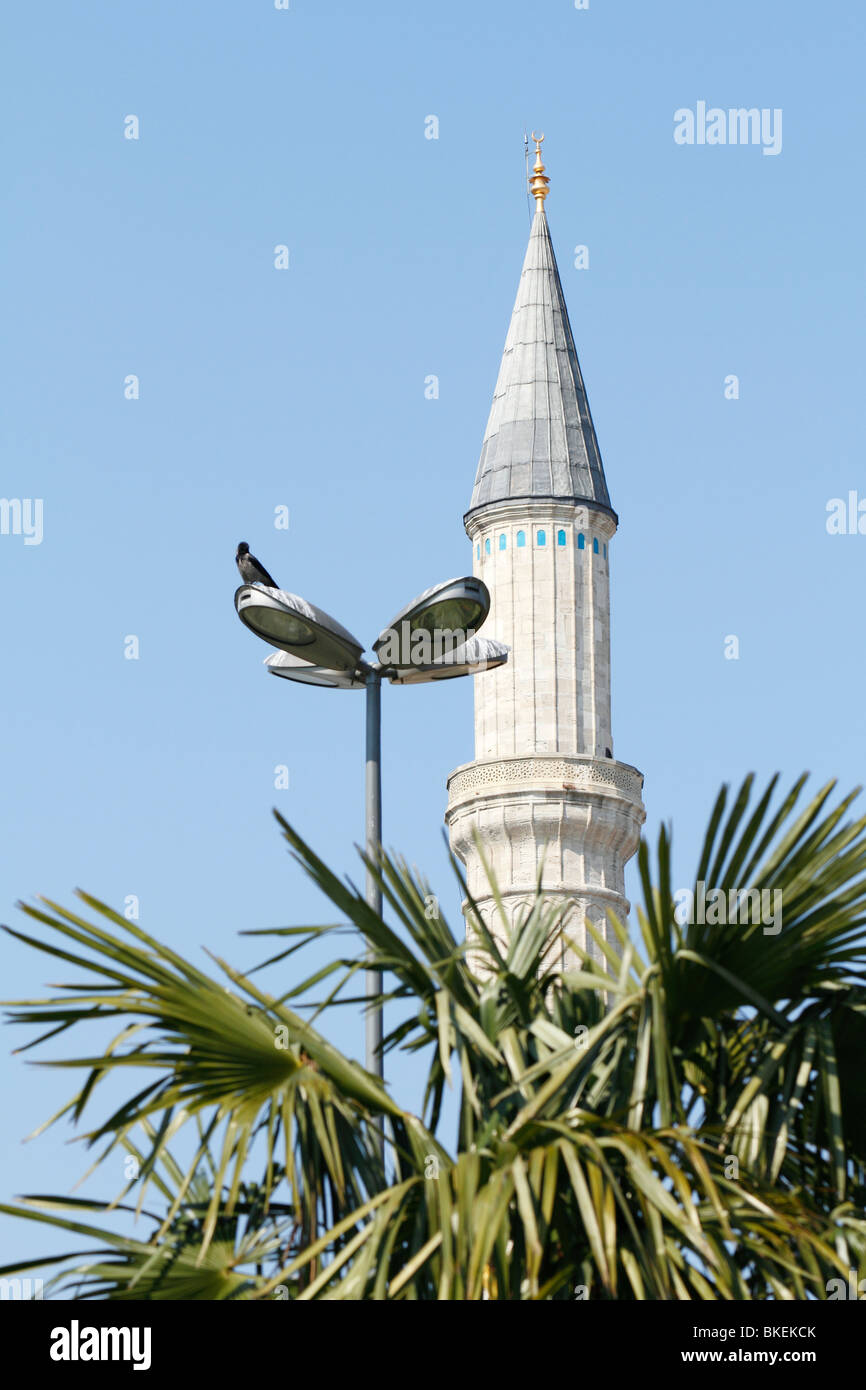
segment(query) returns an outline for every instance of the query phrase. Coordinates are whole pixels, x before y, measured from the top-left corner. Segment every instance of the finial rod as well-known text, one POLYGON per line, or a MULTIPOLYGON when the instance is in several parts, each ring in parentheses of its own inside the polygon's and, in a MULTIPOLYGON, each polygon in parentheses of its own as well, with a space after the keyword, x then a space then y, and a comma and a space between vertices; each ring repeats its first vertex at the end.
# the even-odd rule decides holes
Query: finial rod
POLYGON ((530 181, 530 190, 536 201, 537 208, 542 209, 549 190, 548 186, 550 182, 544 171, 545 167, 541 159, 541 144, 545 139, 544 133, 537 135, 533 131, 531 138, 535 141, 536 151, 536 158, 533 170, 533 175, 530 181))

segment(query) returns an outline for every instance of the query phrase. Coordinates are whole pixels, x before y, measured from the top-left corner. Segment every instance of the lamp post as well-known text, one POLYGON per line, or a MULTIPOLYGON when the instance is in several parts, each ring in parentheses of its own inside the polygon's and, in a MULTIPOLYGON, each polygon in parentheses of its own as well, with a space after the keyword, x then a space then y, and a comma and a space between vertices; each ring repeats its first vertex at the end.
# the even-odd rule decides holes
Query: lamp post
MULTIPOLYGON (((395 685, 410 685, 473 675, 506 663, 509 649, 501 643, 474 635, 489 614, 489 592, 482 581, 472 576, 454 579, 429 588, 402 609, 372 645, 377 658, 371 665, 363 659, 363 645, 331 616, 294 594, 257 584, 241 586, 234 595, 238 617, 252 632, 279 650, 264 662, 270 673, 292 681, 335 689, 366 690, 365 844, 369 864, 377 862, 381 843, 381 683, 386 676, 395 685)), ((384 1076, 382 1052, 383 1020, 381 1004, 366 1008, 366 1067, 380 1078, 384 1076)), ((372 867, 367 867, 366 900, 372 911, 381 914, 382 892, 372 867)), ((370 969, 365 973, 365 994, 370 1001, 381 994, 382 972, 370 969)))
MULTIPOLYGON (((366 698, 365 823, 368 864, 366 879, 366 901, 374 913, 381 916, 382 904, 381 887, 370 866, 377 858, 381 841, 381 674, 371 668, 365 676, 366 698)), ((365 972, 365 993, 368 1001, 365 1019, 365 1059, 368 1070, 374 1071, 377 1076, 384 1079, 384 1061, 381 1049, 383 1034, 383 1010, 381 1004, 374 1006, 372 1001, 382 994, 382 971, 367 968, 365 972)))

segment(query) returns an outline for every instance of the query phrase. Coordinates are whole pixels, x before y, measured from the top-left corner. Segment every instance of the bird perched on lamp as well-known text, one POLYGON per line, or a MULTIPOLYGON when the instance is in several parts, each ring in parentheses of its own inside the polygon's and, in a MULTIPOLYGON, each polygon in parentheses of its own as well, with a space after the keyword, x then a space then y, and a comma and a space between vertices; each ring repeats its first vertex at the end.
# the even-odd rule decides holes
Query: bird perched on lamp
POLYGON ((247 542, 242 542, 237 545, 236 563, 242 579, 247 585, 256 583, 273 588, 279 588, 278 584, 250 551, 247 542))

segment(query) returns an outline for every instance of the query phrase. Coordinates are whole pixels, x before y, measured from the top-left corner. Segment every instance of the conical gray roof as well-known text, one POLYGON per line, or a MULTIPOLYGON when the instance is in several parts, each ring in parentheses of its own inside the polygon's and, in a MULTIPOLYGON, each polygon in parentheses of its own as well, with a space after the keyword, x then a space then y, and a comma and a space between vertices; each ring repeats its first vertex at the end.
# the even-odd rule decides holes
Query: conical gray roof
POLYGON ((549 498, 577 500, 612 509, 543 205, 540 201, 534 219, 478 466, 470 510, 508 499, 549 498))

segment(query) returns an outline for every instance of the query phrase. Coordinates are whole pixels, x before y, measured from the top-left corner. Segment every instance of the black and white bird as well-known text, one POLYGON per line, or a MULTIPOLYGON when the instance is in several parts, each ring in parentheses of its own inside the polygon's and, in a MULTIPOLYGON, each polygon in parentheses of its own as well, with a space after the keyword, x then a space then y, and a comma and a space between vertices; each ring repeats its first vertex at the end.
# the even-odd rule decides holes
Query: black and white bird
POLYGON ((259 583, 272 588, 279 588, 276 582, 253 555, 249 551, 249 546, 245 541, 238 544, 236 556, 236 563, 242 579, 247 584, 259 583))

